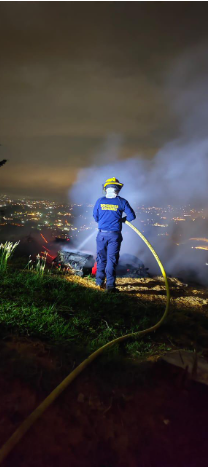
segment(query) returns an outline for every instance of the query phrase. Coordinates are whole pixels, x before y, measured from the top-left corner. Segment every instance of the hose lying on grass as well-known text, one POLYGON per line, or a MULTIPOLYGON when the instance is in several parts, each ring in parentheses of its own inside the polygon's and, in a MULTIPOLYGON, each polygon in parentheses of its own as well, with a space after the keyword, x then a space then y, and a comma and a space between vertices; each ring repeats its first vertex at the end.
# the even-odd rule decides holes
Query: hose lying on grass
POLYGON ((165 281, 167 297, 166 307, 162 318, 153 326, 145 330, 127 334, 109 342, 94 352, 71 372, 46 398, 25 420, 7 441, 0 450, 0 465, 9 454, 15 446, 34 423, 55 400, 68 386, 90 363, 107 349, 118 343, 126 340, 130 338, 137 338, 149 333, 159 328, 166 317, 169 309, 170 295, 167 277, 163 266, 159 258, 151 245, 139 230, 128 221, 125 223, 136 232, 142 239, 149 248, 154 256, 159 266, 165 281))

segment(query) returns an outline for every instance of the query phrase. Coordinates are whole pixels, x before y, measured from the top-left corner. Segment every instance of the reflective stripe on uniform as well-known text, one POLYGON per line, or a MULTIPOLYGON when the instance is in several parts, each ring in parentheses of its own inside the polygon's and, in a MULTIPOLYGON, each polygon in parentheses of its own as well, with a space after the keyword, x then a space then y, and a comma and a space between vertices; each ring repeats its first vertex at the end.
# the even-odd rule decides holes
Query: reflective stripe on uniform
POLYGON ((118 211, 116 210, 120 207, 118 205, 104 204, 100 204, 102 210, 105 210, 118 211))

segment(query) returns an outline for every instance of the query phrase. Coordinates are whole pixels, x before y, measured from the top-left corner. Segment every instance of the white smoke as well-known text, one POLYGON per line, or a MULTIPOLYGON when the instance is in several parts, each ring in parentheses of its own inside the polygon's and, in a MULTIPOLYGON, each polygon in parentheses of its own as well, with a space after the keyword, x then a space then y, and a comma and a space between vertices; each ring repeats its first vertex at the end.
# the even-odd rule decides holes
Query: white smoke
MULTIPOLYGON (((171 113, 176 116, 178 123, 178 136, 172 141, 165 143, 152 160, 144 159, 142 154, 133 157, 125 160, 120 160, 119 157, 122 140, 113 137, 108 139, 105 150, 102 154, 97 156, 97 161, 93 167, 83 169, 79 172, 77 180, 70 192, 70 200, 75 203, 83 203, 94 204, 97 199, 102 196, 101 189, 102 185, 107 178, 116 177, 124 184, 121 194, 135 208, 142 205, 159 207, 170 205, 177 207, 188 206, 207 210, 207 72, 204 68, 205 61, 207 62, 205 51, 201 48, 183 55, 173 66, 166 77, 164 91, 171 113), (104 153, 113 156, 113 162, 105 161, 104 153)), ((192 259, 187 245, 183 251, 173 247, 172 233, 167 237, 160 238, 150 233, 148 227, 145 234, 150 235, 149 239, 164 263, 169 274, 179 275, 182 271, 196 272, 196 280, 205 281, 206 273, 203 267, 201 254, 192 259)), ((139 242, 125 225, 121 252, 137 253, 141 260, 155 272, 153 260, 143 245, 139 249, 139 242)), ((205 236, 205 222, 203 227, 200 223, 182 223, 182 238, 201 237, 205 236)), ((142 225, 138 219, 133 223, 141 229, 142 225)))

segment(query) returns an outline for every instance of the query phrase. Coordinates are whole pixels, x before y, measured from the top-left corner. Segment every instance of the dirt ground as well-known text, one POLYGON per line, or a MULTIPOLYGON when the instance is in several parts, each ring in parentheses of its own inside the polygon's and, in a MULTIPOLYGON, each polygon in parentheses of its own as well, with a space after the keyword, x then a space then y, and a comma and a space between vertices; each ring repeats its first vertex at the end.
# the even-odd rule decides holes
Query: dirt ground
MULTIPOLYGON (((165 466, 180 467, 207 466, 207 385, 193 380, 187 371, 163 360, 161 356, 151 356, 144 360, 113 356, 101 356, 82 373, 33 426, 5 460, 4 466, 135 466, 152 467, 165 466)), ((56 347, 38 340, 7 335, 2 337, 0 344, 0 446, 2 446, 23 421, 38 405, 77 365, 82 359, 74 349, 56 347)), ((153 340, 163 340, 171 346, 182 348, 194 344, 203 357, 207 357, 207 332, 205 324, 207 309, 207 293, 205 289, 186 285, 174 279, 170 281, 171 297, 170 318, 165 328, 161 327, 153 340), (172 340, 169 334, 172 329, 172 340)), ((152 301, 153 305, 166 303, 165 290, 162 278, 132 279, 118 279, 118 288, 124 292, 137 295, 140 301, 152 301)), ((77 279, 89 287, 96 287, 87 279, 77 279)))
MULTIPOLYGON (((4 466, 154 466, 207 466, 207 386, 191 380, 184 370, 160 360, 156 362, 150 359, 145 362, 117 359, 107 362, 100 359, 83 372, 34 425, 4 462, 4 466)), ((37 340, 23 339, 8 336, 1 341, 0 386, 0 444, 2 445, 28 415, 72 369, 75 365, 70 354, 63 354, 62 350, 52 348, 37 340)))

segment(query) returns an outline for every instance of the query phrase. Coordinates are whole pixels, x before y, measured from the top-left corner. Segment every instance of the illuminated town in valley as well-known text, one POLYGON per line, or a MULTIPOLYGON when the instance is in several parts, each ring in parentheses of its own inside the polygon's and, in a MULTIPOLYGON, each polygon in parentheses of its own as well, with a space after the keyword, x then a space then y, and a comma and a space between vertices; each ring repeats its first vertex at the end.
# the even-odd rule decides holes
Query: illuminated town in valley
MULTIPOLYGON (((0 242, 4 242, 8 239, 14 241, 20 240, 25 244, 28 242, 27 254, 31 245, 30 240, 36 237, 36 241, 39 245, 35 253, 40 253, 44 249, 48 250, 48 259, 53 258, 60 243, 65 244, 69 243, 69 247, 75 247, 94 231, 97 227, 92 215, 93 205, 88 204, 84 205, 78 204, 62 204, 55 202, 44 200, 33 200, 25 198, 15 200, 6 195, 0 195, 0 242), (55 247, 52 250, 48 248, 46 244, 54 242, 55 247)), ((158 236, 163 239, 170 240, 172 247, 177 249, 186 244, 188 248, 192 249, 203 256, 203 265, 207 265, 207 252, 208 248, 207 227, 207 214, 205 210, 201 209, 195 209, 190 206, 184 206, 176 208, 169 205, 165 207, 155 207, 135 206, 136 218, 135 225, 150 238, 158 236), (193 232, 200 233, 197 237, 192 235, 193 232)))

